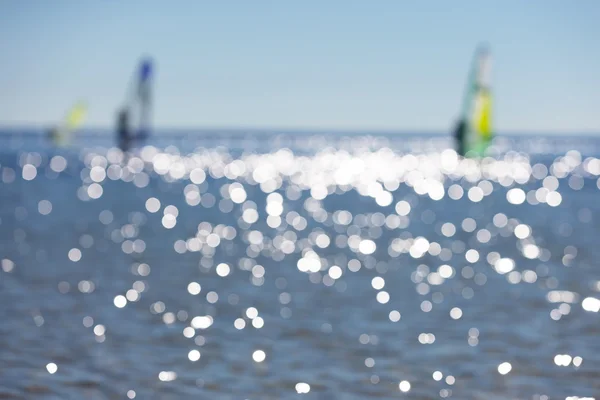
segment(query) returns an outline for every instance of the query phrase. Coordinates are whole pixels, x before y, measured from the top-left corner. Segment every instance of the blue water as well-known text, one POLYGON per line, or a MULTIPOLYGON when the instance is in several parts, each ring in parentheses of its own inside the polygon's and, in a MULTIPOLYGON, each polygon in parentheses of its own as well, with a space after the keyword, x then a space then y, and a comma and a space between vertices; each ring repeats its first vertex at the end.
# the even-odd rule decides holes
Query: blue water
POLYGON ((15 399, 271 399, 290 398, 325 399, 409 398, 416 399, 562 399, 600 394, 600 345, 598 341, 600 297, 598 198, 600 167, 600 140, 594 137, 514 136, 497 139, 491 158, 480 164, 456 159, 445 136, 353 133, 209 132, 162 134, 126 156, 114 147, 110 135, 89 133, 79 137, 69 149, 53 149, 36 131, 0 133, 0 374, 0 398, 15 399))

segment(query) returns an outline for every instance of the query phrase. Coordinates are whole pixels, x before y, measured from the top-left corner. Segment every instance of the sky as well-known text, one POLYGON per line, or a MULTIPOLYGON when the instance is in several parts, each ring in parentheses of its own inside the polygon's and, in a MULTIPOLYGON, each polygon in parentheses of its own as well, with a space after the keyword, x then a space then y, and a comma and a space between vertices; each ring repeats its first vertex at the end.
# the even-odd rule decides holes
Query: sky
POLYGON ((85 100, 90 107, 87 126, 113 127, 117 108, 122 107, 129 82, 140 57, 150 54, 156 61, 154 123, 159 128, 257 128, 420 131, 447 131, 457 119, 473 51, 481 41, 489 44, 493 55, 494 130, 509 132, 600 132, 600 1, 518 0, 401 1, 393 0, 222 1, 182 0, 174 2, 148 0, 110 1, 0 1, 0 126, 39 126, 57 123, 77 99, 85 100))

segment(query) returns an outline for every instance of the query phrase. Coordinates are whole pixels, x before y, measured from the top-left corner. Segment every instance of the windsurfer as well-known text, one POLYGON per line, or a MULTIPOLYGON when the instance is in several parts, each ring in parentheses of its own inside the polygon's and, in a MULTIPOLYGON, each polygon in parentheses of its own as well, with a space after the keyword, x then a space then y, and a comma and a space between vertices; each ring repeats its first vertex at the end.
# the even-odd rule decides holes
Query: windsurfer
POLYGON ((131 139, 131 134, 129 124, 129 112, 127 108, 123 108, 118 112, 117 125, 117 139, 120 148, 123 152, 127 152, 129 150, 131 139))
POLYGON ((56 126, 53 126, 46 131, 48 139, 53 142, 56 142, 58 135, 58 130, 56 126))
POLYGON ((454 135, 456 142, 456 149, 457 153, 461 156, 465 156, 465 142, 466 130, 467 126, 463 118, 457 124, 455 130, 454 135))

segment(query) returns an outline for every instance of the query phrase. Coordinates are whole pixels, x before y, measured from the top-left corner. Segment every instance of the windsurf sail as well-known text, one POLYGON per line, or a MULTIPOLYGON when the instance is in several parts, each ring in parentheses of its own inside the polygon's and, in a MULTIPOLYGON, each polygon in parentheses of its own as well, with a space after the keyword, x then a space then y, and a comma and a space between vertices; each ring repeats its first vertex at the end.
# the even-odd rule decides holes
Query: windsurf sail
POLYGON ((461 152, 466 156, 480 157, 484 155, 490 144, 493 137, 492 120, 492 97, 490 83, 491 57, 488 48, 481 47, 476 52, 470 74, 468 78, 463 105, 461 121, 463 125, 461 152))
POLYGON ((72 140, 73 135, 77 129, 81 126, 84 121, 87 114, 87 108, 86 104, 82 102, 78 102, 70 109, 64 119, 58 127, 56 127, 52 133, 52 138, 56 145, 65 146, 69 144, 72 140))
POLYGON ((151 59, 146 59, 141 64, 140 68, 139 87, 138 94, 140 105, 140 120, 137 135, 141 138, 147 137, 150 133, 151 119, 152 93, 152 76, 153 68, 151 59))
POLYGON ((149 135, 151 127, 152 89, 153 63, 151 59, 147 58, 141 61, 132 78, 132 84, 128 94, 125 108, 129 110, 133 115, 133 119, 137 121, 134 138, 144 138, 149 135))

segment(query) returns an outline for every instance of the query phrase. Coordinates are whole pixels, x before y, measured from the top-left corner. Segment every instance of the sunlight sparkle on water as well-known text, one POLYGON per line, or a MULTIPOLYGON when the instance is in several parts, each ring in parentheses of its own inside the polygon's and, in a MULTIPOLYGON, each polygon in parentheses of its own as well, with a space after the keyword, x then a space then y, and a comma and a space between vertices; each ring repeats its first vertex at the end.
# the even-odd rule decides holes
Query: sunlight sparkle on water
MULTIPOLYGON (((53 253, 71 274, 52 277, 45 296, 60 296, 57 305, 77 299, 76 325, 82 335, 119 362, 121 356, 110 349, 125 339, 134 350, 144 343, 157 343, 155 357, 165 365, 154 365, 150 373, 162 382, 159 387, 187 390, 186 385, 218 391, 217 384, 202 376, 177 378, 176 369, 235 360, 229 367, 235 375, 251 365, 259 382, 267 371, 276 374, 293 366, 296 375, 286 389, 302 394, 323 391, 323 383, 302 369, 308 359, 332 342, 339 356, 321 359, 324 367, 345 368, 340 361, 359 351, 357 385, 367 384, 385 397, 389 389, 390 357, 406 350, 406 359, 420 359, 428 369, 417 368, 408 363, 395 372, 400 392, 417 391, 420 397, 464 398, 469 388, 456 382, 462 376, 441 354, 451 347, 459 358, 474 352, 482 356, 465 360, 467 369, 496 367, 499 374, 522 378, 523 371, 489 351, 488 346, 517 346, 540 367, 531 390, 559 373, 582 379, 593 373, 593 362, 574 354, 569 342, 551 352, 531 352, 522 344, 524 332, 506 333, 510 326, 482 316, 482 305, 506 313, 506 320, 531 317, 539 322, 538 337, 568 325, 573 343, 590 340, 580 328, 600 313, 600 280, 575 281, 594 269, 588 240, 594 237, 596 206, 576 201, 600 188, 600 159, 572 151, 541 162, 524 150, 495 151, 480 160, 462 159, 452 150, 434 150, 434 139, 421 141, 422 150, 402 152, 389 144, 394 137, 345 138, 343 149, 331 144, 330 137, 295 139, 317 149, 312 153, 292 150, 292 140, 277 138, 290 147, 278 149, 268 140, 258 149, 185 147, 173 144, 162 150, 150 145, 127 154, 118 149, 88 148, 79 155, 51 156, 21 152, 15 166, 0 165, 0 184, 7 193, 19 184, 33 192, 42 181, 75 182, 68 193, 91 217, 72 216, 72 237, 56 240, 43 230, 67 210, 77 211, 49 190, 40 190, 37 198, 10 205, 0 222, 11 245, 1 264, 2 282, 19 283, 37 265, 54 265, 53 253), (146 339, 134 342, 118 318, 135 332, 145 332, 146 339), (118 254, 117 270, 102 256, 118 254), (282 343, 300 349, 288 353, 282 343), (52 248, 38 238, 45 233, 52 248)), ((31 332, 48 333, 56 314, 43 301, 33 304, 34 295, 21 299, 31 332)), ((117 390, 131 399, 144 397, 144 385, 126 385, 117 390)), ((539 391, 522 394, 538 400, 550 400, 539 391)), ((47 363, 47 372, 55 375, 58 365, 47 363)), ((239 139, 246 144, 258 145, 254 139, 239 139)))
POLYGON ((401 392, 406 392, 410 391, 411 387, 411 385, 409 381, 404 380, 399 383, 399 388, 401 392))
POLYGON ((498 371, 501 375, 505 375, 509 373, 512 369, 512 365, 508 362, 502 362, 498 367, 498 371))
POLYGON ((295 385, 295 389, 298 394, 305 394, 310 392, 310 386, 308 383, 300 382, 295 385))
POLYGON ((266 354, 265 353, 263 350, 257 350, 253 352, 252 357, 255 362, 259 363, 263 362, 266 358, 266 354))
POLYGON ((53 374, 57 372, 58 368, 56 364, 54 363, 48 363, 46 366, 47 371, 51 374, 53 374))

